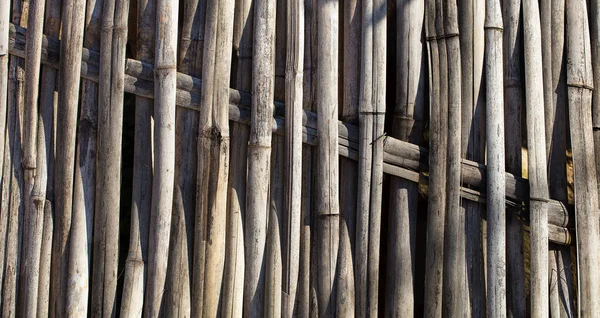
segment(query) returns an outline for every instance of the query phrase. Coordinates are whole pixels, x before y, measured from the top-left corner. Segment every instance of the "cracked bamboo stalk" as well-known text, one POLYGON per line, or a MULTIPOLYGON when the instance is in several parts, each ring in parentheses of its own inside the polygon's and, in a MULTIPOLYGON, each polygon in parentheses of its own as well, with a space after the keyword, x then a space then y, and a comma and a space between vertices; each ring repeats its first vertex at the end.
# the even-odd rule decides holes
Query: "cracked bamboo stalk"
POLYGON ((154 156, 155 168, 154 172, 149 237, 148 269, 145 294, 144 316, 151 317, 157 317, 161 315, 166 277, 171 223, 171 213, 173 206, 174 171, 175 163, 175 138, 176 124, 175 115, 177 48, 178 18, 178 10, 179 0, 157 0, 156 5, 156 22, 155 63, 155 73, 154 130, 154 156))
POLYGON ((523 0, 523 11, 525 71, 525 85, 527 116, 528 172, 530 191, 531 265, 531 317, 548 317, 548 229, 547 225, 548 219, 548 206, 549 194, 547 176, 544 112, 544 80, 542 68, 531 66, 542 64, 542 46, 539 10, 537 1, 523 0))
POLYGON ((597 296, 600 292, 600 281, 596 267, 598 260, 598 199, 597 182, 595 174, 591 173, 596 168, 593 153, 589 151, 593 146, 592 121, 591 117, 593 82, 591 54, 589 30, 587 20, 587 6, 585 1, 567 1, 566 9, 567 15, 567 75, 569 118, 573 159, 576 224, 577 239, 578 287, 578 315, 588 317, 600 311, 600 300, 597 296))

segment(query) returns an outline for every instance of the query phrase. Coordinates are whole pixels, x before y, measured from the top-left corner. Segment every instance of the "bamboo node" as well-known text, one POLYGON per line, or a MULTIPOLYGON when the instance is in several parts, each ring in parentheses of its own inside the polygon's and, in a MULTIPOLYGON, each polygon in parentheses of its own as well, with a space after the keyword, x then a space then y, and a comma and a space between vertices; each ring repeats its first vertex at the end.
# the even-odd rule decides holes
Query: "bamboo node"
POLYGON ((593 91, 593 85, 585 84, 587 83, 575 82, 568 82, 567 85, 569 87, 581 88, 593 91))

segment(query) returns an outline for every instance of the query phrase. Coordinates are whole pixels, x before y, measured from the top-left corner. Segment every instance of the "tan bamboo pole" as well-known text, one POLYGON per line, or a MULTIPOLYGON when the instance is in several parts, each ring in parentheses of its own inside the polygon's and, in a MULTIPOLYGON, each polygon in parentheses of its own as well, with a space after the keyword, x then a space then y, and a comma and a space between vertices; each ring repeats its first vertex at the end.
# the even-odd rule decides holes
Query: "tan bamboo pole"
POLYGON ((59 90, 57 116, 62 122, 57 126, 56 135, 55 194, 55 231, 53 243, 53 252, 51 284, 51 305, 50 316, 66 316, 65 302, 63 298, 67 291, 67 280, 69 232, 70 232, 73 191, 73 179, 74 171, 76 126, 79 95, 82 45, 83 45, 83 32, 85 16, 85 0, 65 0, 63 4, 62 19, 61 64, 60 68, 61 86, 59 90))
MULTIPOLYGON (((423 39, 425 1, 399 1, 397 5, 397 20, 396 91, 396 101, 394 118, 392 130, 392 136, 415 144, 421 144, 424 120, 426 85, 426 72, 423 39)), ((416 227, 418 192, 418 186, 401 178, 392 178, 390 185, 388 252, 388 265, 386 279, 386 315, 392 316, 413 317, 415 308, 415 269, 416 227)))
MULTIPOLYGON (((136 97, 134 156, 130 237, 128 256, 125 262, 125 269, 123 291, 121 302, 120 314, 125 317, 139 316, 143 311, 148 256, 149 234, 149 226, 151 211, 151 203, 153 179, 152 124, 153 102, 150 98, 136 97)), ((139 60, 147 62, 154 61, 155 40, 156 2, 152 0, 137 0, 137 50, 136 55, 139 60)))
MULTIPOLYGON (((522 25, 520 18, 521 12, 521 0, 512 0, 503 2, 503 17, 504 25, 503 40, 504 44, 503 49, 506 55, 504 66, 504 96, 505 100, 504 107, 506 155, 506 169, 514 175, 521 176, 522 170, 521 106, 524 101, 523 96, 523 84, 521 79, 522 39, 521 33, 522 25)), ((507 236, 507 283, 508 287, 507 294, 507 307, 508 313, 517 316, 526 316, 525 273, 523 255, 523 238, 522 223, 514 213, 508 213, 506 218, 507 236)))
POLYGON ((318 115, 317 126, 319 131, 316 167, 318 171, 316 178, 317 189, 316 194, 316 256, 316 267, 318 273, 316 291, 319 317, 335 317, 335 292, 338 248, 339 240, 339 214, 338 173, 339 169, 338 156, 338 127, 336 123, 338 116, 338 55, 339 5, 338 1, 320 0, 317 4, 318 29, 317 34, 317 78, 316 89, 319 95, 317 99, 317 111, 318 115))
POLYGON ((40 269, 37 308, 37 317, 48 317, 49 301, 50 281, 51 255, 53 227, 54 219, 53 219, 51 202, 47 199, 44 205, 44 227, 42 237, 42 245, 40 261, 40 269))
MULTIPOLYGON (((354 246, 356 238, 355 229, 357 205, 357 191, 358 167, 356 162, 343 157, 340 161, 340 235, 338 269, 338 278, 336 300, 336 311, 337 315, 346 317, 355 315, 355 308, 354 263, 353 264, 354 246)), ((345 3, 343 7, 343 66, 342 95, 341 120, 355 124, 358 124, 358 112, 360 84, 360 63, 361 23, 361 7, 358 0, 352 0, 345 3)))
MULTIPOLYGON (((230 176, 229 180, 227 233, 226 244, 226 251, 223 288, 222 295, 222 316, 227 317, 240 317, 243 313, 244 274, 245 270, 244 247, 244 224, 246 193, 247 161, 247 150, 249 134, 249 126, 235 122, 231 122, 230 176)), ((235 80, 235 87, 241 91, 251 92, 253 21, 252 0, 236 0, 235 9, 233 42, 234 52, 234 63, 236 67, 235 80)))
POLYGON ((267 220, 269 179, 271 148, 271 133, 269 115, 271 117, 274 89, 275 33, 275 24, 276 6, 275 1, 256 1, 254 9, 254 46, 252 80, 252 89, 254 93, 252 99, 252 115, 248 149, 248 173, 246 197, 245 244, 245 258, 246 262, 244 290, 244 315, 248 317, 262 316, 265 303, 265 283, 267 220))
MULTIPOLYGON (((100 80, 98 94, 98 146, 95 215, 94 226, 95 230, 94 251, 94 269, 92 277, 92 309, 94 315, 116 315, 116 293, 117 285, 119 222, 121 172, 121 150, 122 142, 121 135, 123 128, 123 106, 124 92, 123 88, 127 34, 127 20, 129 12, 129 0, 107 0, 103 2, 101 46, 100 55, 100 80)), ((161 90, 157 88, 159 99, 161 90)), ((158 86, 162 84, 157 80, 158 86)))
POLYGON ((447 122, 447 59, 443 25, 443 10, 441 1, 430 0, 426 2, 426 36, 429 44, 430 68, 430 124, 429 141, 431 150, 429 160, 431 184, 428 189, 430 194, 428 198, 428 212, 425 275, 425 290, 424 299, 426 316, 442 316, 442 276, 444 244, 444 234, 446 191, 446 168, 447 150, 446 146, 447 122))
POLYGON ((156 95, 154 105, 154 144, 155 148, 154 157, 155 166, 153 184, 149 238, 149 260, 145 296, 144 316, 157 317, 161 314, 166 276, 171 220, 171 212, 173 205, 173 192, 175 157, 175 124, 176 73, 177 57, 178 10, 178 1, 172 0, 158 0, 156 4, 156 20, 161 22, 156 24, 155 65, 155 87, 156 95))
POLYGON ((227 104, 230 73, 233 26, 233 0, 222 2, 207 2, 205 41, 203 60, 203 74, 202 101, 207 109, 200 114, 199 124, 197 182, 199 189, 208 189, 208 191, 197 191, 194 265, 192 288, 192 316, 206 315, 213 316, 217 314, 220 299, 225 257, 226 215, 227 186, 229 166, 229 133, 227 104))
POLYGON ((503 89, 502 33, 503 25, 500 2, 496 0, 486 0, 485 34, 486 76, 486 132, 488 165, 487 170, 488 177, 487 186, 487 276, 488 305, 487 309, 488 317, 502 317, 506 315, 506 229, 504 188, 505 184, 504 119, 503 110, 504 106, 503 89))
MULTIPOLYGON (((10 14, 10 2, 4 0, 0 5, 0 171, 3 177, 0 181, 2 192, 2 202, 6 202, 4 193, 6 188, 7 179, 4 178, 5 144, 7 132, 7 109, 9 81, 8 82, 9 66, 9 36, 10 14)), ((0 307, 1 305, 3 280, 4 276, 4 268, 5 264, 4 257, 6 244, 1 242, 0 247, 0 273, 0 307)), ((0 207, 0 237, 6 237, 8 221, 6 214, 6 210, 3 203, 0 207)))
POLYGON ((531 317, 548 317, 549 313, 548 306, 548 230, 547 224, 548 220, 548 203, 549 195, 547 178, 545 137, 543 69, 533 66, 542 64, 542 49, 540 20, 538 2, 530 0, 523 0, 523 18, 525 69, 525 84, 527 115, 528 173, 530 189, 530 199, 531 249, 530 278, 531 286, 531 317))
POLYGON ((290 317, 294 315, 300 256, 301 203, 302 173, 302 127, 303 87, 304 49, 304 0, 295 0, 287 2, 286 69, 286 87, 285 91, 286 111, 286 123, 284 173, 285 186, 284 191, 284 202, 283 217, 286 221, 283 231, 283 240, 287 246, 283 246, 283 271, 284 275, 282 279, 282 312, 285 317, 290 317))
POLYGON ((465 316, 464 311, 469 303, 464 282, 466 278, 464 275, 466 264, 464 256, 466 239, 464 228, 464 220, 460 206, 461 197, 460 193, 461 185, 461 97, 461 56, 458 21, 458 10, 456 0, 449 0, 444 3, 443 11, 444 15, 444 30, 446 37, 447 56, 448 106, 447 153, 446 213, 444 239, 443 289, 444 311, 448 316, 465 316))
POLYGON ((597 296, 600 291, 600 281, 596 267, 598 260, 598 216, 596 212, 598 208, 598 197, 596 176, 589 171, 594 171, 595 167, 593 153, 589 151, 593 146, 591 111, 593 82, 589 32, 587 20, 587 6, 585 1, 567 1, 566 9, 567 15, 567 78, 569 106, 569 118, 573 159, 576 220, 578 271, 578 316, 591 316, 595 313, 600 311, 600 301, 597 296))
MULTIPOLYGON (((69 313, 83 316, 87 314, 91 281, 90 277, 93 225, 96 184, 95 174, 96 168, 96 145, 98 102, 98 84, 85 79, 82 83, 81 109, 79 120, 79 133, 76 154, 73 207, 69 263, 68 291, 66 296, 66 306, 69 313)), ((91 49, 100 50, 101 20, 103 1, 87 0, 84 36, 84 46, 91 49)))
MULTIPOLYGON (((196 152, 196 140, 198 132, 198 113, 190 110, 178 108, 176 112, 176 128, 175 181, 173 211, 173 218, 171 226, 171 239, 169 253, 169 261, 167 271, 166 301, 164 314, 168 316, 189 316, 191 312, 191 293, 190 289, 192 271, 194 220, 196 201, 196 167, 197 163, 196 152)), ((185 1, 184 6, 179 56, 178 71, 195 76, 200 77, 202 73, 202 58, 204 30, 205 1, 185 1)))

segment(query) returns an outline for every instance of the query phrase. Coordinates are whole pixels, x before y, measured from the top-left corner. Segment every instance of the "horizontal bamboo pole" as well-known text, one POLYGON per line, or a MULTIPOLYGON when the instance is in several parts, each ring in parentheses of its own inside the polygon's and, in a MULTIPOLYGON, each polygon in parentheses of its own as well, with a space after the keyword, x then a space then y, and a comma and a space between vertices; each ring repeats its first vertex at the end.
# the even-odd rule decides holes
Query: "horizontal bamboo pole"
MULTIPOLYGON (((399 177, 415 182, 420 179, 417 171, 428 171, 427 163, 428 149, 387 136, 384 145, 384 172, 399 177)), ((152 65, 131 59, 127 59, 125 73, 125 91, 143 97, 154 98, 152 65)), ((464 159, 460 162, 463 188, 461 194, 463 198, 474 201, 483 202, 486 194, 477 190, 484 190, 486 179, 486 165, 469 160, 464 159), (466 187, 477 189, 466 189, 466 187)), ((177 105, 199 111, 200 107, 200 91, 202 80, 185 74, 177 73, 177 105)), ((249 125, 250 115, 250 94, 230 88, 229 95, 229 120, 249 125)), ((340 155, 354 160, 358 159, 358 126, 340 121, 338 122, 340 155)), ((573 206, 556 200, 549 200, 548 223, 559 228, 568 229, 574 226, 573 206)), ((507 205, 520 205, 520 202, 527 202, 529 197, 528 180, 517 177, 510 173, 506 173, 506 191, 507 205)), ((58 69, 59 52, 58 54, 59 40, 53 37, 44 36, 42 51, 42 64, 58 69)), ((98 82, 98 53, 84 48, 82 62, 82 78, 98 82)), ((25 57, 25 28, 11 24, 9 50, 10 54, 20 57, 25 57)), ((302 115, 303 129, 303 143, 316 146, 317 128, 315 112, 304 110, 302 115)), ((280 103, 275 103, 273 130, 275 134, 283 135, 285 131, 283 116, 285 112, 284 105, 280 103)), ((569 242, 559 239, 557 243, 568 244, 569 242)), ((550 241, 554 241, 554 236, 550 230, 550 241)))

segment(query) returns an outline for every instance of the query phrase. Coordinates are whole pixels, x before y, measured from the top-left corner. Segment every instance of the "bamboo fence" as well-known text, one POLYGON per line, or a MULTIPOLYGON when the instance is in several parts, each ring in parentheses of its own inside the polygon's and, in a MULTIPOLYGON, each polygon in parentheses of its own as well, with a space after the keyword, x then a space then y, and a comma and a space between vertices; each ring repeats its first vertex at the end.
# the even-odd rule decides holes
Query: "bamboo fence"
POLYGON ((310 317, 443 317, 593 317, 600 314, 599 232, 600 158, 600 74, 600 1, 564 0, 0 0, 0 309, 3 317, 310 317))

